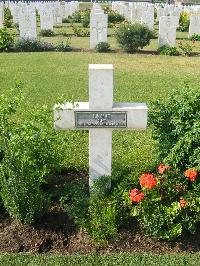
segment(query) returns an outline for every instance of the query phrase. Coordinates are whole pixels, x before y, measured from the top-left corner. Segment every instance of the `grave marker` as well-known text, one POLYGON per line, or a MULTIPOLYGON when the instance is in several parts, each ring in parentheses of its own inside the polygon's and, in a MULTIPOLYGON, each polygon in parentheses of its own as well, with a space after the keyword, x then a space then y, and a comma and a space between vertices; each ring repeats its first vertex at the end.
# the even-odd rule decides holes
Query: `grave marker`
POLYGON ((0 28, 4 27, 3 26, 4 16, 4 4, 2 3, 0 3, 0 28))
POLYGON ((189 37, 190 37, 194 34, 200 35, 200 15, 196 14, 191 14, 190 19, 189 33, 189 37))
POLYGON ((95 13, 91 12, 90 17, 90 48, 92 49, 100 42, 107 42, 107 29, 108 19, 108 15, 103 13, 95 13))
POLYGON ((89 129, 89 184, 92 189, 95 180, 102 176, 111 176, 112 146, 112 130, 142 130, 146 129, 147 123, 147 107, 145 103, 113 103, 113 85, 114 81, 113 74, 114 72, 113 65, 107 64, 99 64, 93 65, 92 63, 89 67, 89 102, 84 102, 68 103, 61 105, 56 105, 54 109, 54 125, 56 130, 64 130, 71 129, 75 130, 80 129, 89 129))
POLYGON ((171 16, 163 16, 160 18, 159 25, 159 32, 158 43, 158 47, 161 47, 165 45, 171 47, 175 47, 176 43, 176 32, 177 20, 175 17, 171 16))

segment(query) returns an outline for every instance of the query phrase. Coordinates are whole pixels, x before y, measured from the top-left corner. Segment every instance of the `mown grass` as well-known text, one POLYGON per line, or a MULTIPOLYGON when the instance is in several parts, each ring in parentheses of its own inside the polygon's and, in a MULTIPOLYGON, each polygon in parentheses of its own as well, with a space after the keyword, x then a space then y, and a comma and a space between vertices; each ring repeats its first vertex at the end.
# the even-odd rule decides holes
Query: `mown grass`
MULTIPOLYGON (((78 53, 60 53, 53 52, 49 53, 20 53, 0 54, 0 91, 6 93, 14 84, 14 80, 21 80, 24 84, 24 91, 26 98, 31 110, 36 104, 40 105, 45 104, 53 108, 54 104, 63 93, 68 100, 72 98, 76 101, 88 101, 88 65, 91 63, 110 63, 114 64, 115 70, 114 102, 146 102, 148 106, 155 100, 163 100, 176 90, 181 90, 185 80, 197 89, 199 89, 200 75, 200 61, 198 57, 179 57, 159 56, 116 54, 78 53)), ((118 131, 113 133, 113 169, 120 168, 122 171, 127 168, 137 172, 147 170, 145 169, 155 163, 154 144, 151 138, 150 130, 140 132, 130 131, 118 131)), ((64 165, 86 170, 88 169, 88 131, 66 131, 59 134, 67 136, 66 146, 63 151, 64 165)), ((52 127, 53 125, 53 115, 52 117, 52 127)))
POLYGON ((121 254, 102 256, 95 255, 83 256, 74 256, 52 255, 47 256, 43 255, 27 255, 29 254, 11 255, 6 254, 4 255, 0 255, 0 261, 2 266, 8 265, 11 266, 18 266, 23 265, 36 266, 44 265, 53 266, 76 265, 96 266, 94 265, 102 266, 100 265, 109 266, 120 266, 118 265, 129 266, 139 265, 142 266, 164 266, 162 265, 171 266, 186 266, 199 265, 200 254, 190 254, 188 255, 184 254, 180 255, 176 254, 164 255, 146 254, 148 253, 140 254, 129 254, 123 253, 121 254))

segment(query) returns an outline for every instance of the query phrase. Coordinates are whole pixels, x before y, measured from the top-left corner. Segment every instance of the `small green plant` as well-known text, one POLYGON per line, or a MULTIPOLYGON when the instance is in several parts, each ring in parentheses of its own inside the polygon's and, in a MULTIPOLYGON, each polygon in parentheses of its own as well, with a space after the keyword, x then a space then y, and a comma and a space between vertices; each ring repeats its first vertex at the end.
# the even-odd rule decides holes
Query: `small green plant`
POLYGON ((193 47, 189 42, 184 42, 186 43, 179 42, 178 45, 181 51, 181 53, 185 56, 190 56, 192 55, 193 47))
POLYGON ((118 43, 122 48, 125 51, 129 53, 133 53, 137 51, 140 47, 141 49, 144 47, 148 45, 149 45, 151 38, 153 38, 154 35, 152 31, 151 31, 145 26, 138 23, 132 24, 128 23, 124 23, 119 26, 116 31, 115 36, 118 43))
POLYGON ((110 46, 108 42, 101 42, 97 44, 95 48, 95 51, 101 53, 109 52, 110 50, 110 46))
POLYGON ((158 48, 158 53, 162 55, 177 56, 179 55, 179 52, 176 47, 170 47, 165 45, 163 46, 158 48))
POLYGON ((12 21, 13 17, 12 17, 10 9, 7 7, 5 7, 4 10, 4 18, 3 25, 8 28, 11 28, 12 26, 12 21))
POLYGON ((76 27, 73 23, 71 26, 74 33, 74 36, 79 37, 88 37, 90 34, 88 29, 77 26, 76 27))
POLYGON ((178 30, 182 32, 188 32, 190 23, 190 17, 189 13, 185 12, 181 12, 179 21, 179 25, 178 30))
POLYGON ((89 9, 85 9, 85 10, 78 11, 74 13, 70 21, 72 22, 70 23, 81 23, 83 28, 87 28, 89 26, 90 22, 90 11, 89 9))
POLYGON ((82 27, 84 28, 88 28, 90 24, 90 16, 88 15, 89 16, 85 16, 82 20, 82 27))
POLYGON ((200 41, 200 35, 196 34, 194 34, 191 36, 191 40, 194 41, 200 41))
POLYGON ((14 36, 9 32, 7 28, 3 27, 5 28, 0 29, 0 52, 5 51, 9 51, 13 45, 14 41, 14 36))
POLYGON ((39 41, 39 40, 21 39, 15 42, 13 49, 15 52, 38 52, 47 51, 51 51, 55 50, 55 48, 52 44, 39 41))
POLYGON ((71 22, 74 23, 81 23, 82 19, 82 15, 83 16, 82 14, 85 12, 83 10, 81 15, 81 12, 82 11, 76 11, 71 18, 71 22))
POLYGON ((105 7, 104 9, 104 13, 107 14, 108 14, 108 23, 111 24, 118 24, 124 21, 125 21, 125 17, 122 15, 112 10, 108 7, 105 7))
POLYGON ((62 23, 71 23, 71 22, 70 18, 63 18, 62 21, 62 23))
POLYGON ((70 45, 69 39, 70 41, 69 37, 67 40, 63 41, 60 42, 56 47, 56 51, 64 52, 68 52, 72 51, 72 47, 70 45))
POLYGON ((0 95, 0 144, 2 156, 0 163, 0 192, 3 204, 10 216, 20 221, 20 222, 29 224, 33 223, 47 211, 50 205, 50 198, 42 189, 42 185, 47 182, 47 175, 60 169, 61 155, 59 151, 59 145, 57 141, 57 134, 51 126, 51 116, 52 110, 46 106, 39 108, 31 109, 31 113, 26 108, 25 99, 21 90, 20 82, 13 91, 12 89, 9 96, 0 95), (23 105, 23 117, 22 121, 14 119, 20 111, 23 105))
MULTIPOLYGON (((79 226, 86 230, 93 240, 94 241, 103 244, 110 238, 114 238, 117 236, 118 228, 118 224, 117 220, 119 219, 118 214, 118 205, 116 200, 108 196, 108 194, 94 193, 94 192, 89 196, 88 186, 85 182, 81 181, 75 182, 70 185, 68 184, 65 191, 63 191, 63 195, 60 200, 61 205, 68 214, 73 218, 75 223, 79 226)), ((102 182, 105 183, 104 177, 102 182)), ((101 181, 98 181, 100 186, 101 181)))
POLYGON ((152 136, 155 141, 156 139, 156 150, 159 156, 158 160, 182 170, 193 167, 199 169, 200 163, 200 133, 199 135, 200 129, 200 91, 198 91, 185 84, 181 91, 174 91, 169 98, 163 102, 156 102, 150 107, 149 118, 149 122, 152 129, 152 136))
POLYGON ((55 36, 55 34, 52 30, 48 29, 44 29, 40 31, 40 35, 46 37, 50 37, 55 36))

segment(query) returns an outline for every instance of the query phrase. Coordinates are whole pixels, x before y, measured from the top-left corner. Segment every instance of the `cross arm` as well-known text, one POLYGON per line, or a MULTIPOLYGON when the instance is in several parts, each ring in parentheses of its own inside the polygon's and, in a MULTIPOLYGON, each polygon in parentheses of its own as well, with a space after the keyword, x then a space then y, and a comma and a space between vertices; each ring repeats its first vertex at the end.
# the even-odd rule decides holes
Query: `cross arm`
MULTIPOLYGON (((148 109, 146 104, 144 103, 114 103, 113 106, 112 111, 115 112, 126 112, 127 116, 127 127, 122 129, 127 130, 142 130, 146 129, 147 125, 147 113, 148 109)), ((90 111, 89 108, 89 103, 87 102, 75 102, 74 104, 70 103, 68 103, 61 105, 56 105, 54 108, 54 126, 56 130, 78 129, 82 128, 76 128, 75 125, 75 112, 78 111, 90 111)), ((83 129, 87 129, 88 128, 83 128, 83 129)), ((117 129, 119 128, 115 128, 115 130, 117 129)))

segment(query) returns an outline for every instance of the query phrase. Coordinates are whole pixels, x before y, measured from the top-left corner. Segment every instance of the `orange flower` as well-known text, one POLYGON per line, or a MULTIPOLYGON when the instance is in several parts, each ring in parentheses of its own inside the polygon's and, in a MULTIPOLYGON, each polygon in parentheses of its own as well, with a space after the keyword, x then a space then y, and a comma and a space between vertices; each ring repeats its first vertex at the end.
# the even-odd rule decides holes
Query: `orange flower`
POLYGON ((130 198, 131 202, 135 202, 138 203, 142 200, 144 199, 144 193, 143 193, 139 190, 135 188, 136 189, 131 190, 130 193, 130 198))
POLYGON ((198 175, 198 172, 196 170, 192 169, 189 169, 184 172, 184 173, 187 178, 192 182, 194 182, 196 179, 198 175))
POLYGON ((179 202, 180 207, 183 208, 186 206, 187 201, 183 199, 180 199, 179 202))
POLYGON ((143 174, 140 178, 139 177, 140 183, 141 186, 146 188, 150 190, 157 185, 157 181, 153 174, 147 173, 143 174))
POLYGON ((163 173, 170 169, 170 166, 162 164, 160 164, 158 168, 158 173, 161 174, 165 174, 163 173))

